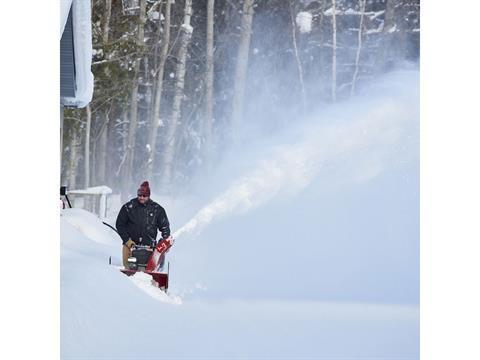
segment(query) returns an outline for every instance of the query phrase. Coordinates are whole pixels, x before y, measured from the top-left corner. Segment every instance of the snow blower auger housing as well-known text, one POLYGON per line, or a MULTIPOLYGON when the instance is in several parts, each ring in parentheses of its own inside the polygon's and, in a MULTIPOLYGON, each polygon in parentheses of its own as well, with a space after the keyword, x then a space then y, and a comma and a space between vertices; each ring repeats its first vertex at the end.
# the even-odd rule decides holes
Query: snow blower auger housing
POLYGON ((173 240, 171 237, 161 240, 155 247, 135 245, 131 248, 130 255, 128 259, 129 269, 120 269, 123 273, 129 276, 133 275, 138 271, 144 272, 152 276, 153 280, 158 284, 159 288, 165 291, 168 289, 169 265, 167 265, 167 272, 161 272, 165 261, 165 254, 173 244, 173 240))

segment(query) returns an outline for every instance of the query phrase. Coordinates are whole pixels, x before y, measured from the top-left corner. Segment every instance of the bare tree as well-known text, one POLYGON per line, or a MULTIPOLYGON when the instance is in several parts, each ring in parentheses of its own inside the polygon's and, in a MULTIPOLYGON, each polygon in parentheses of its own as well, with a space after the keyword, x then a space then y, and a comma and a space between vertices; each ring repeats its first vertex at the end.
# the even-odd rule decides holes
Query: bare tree
MULTIPOLYGON (((141 57, 137 57, 134 62, 134 78, 131 96, 130 113, 129 126, 127 142, 126 155, 123 178, 122 195, 126 197, 130 184, 132 183, 134 154, 135 147, 136 133, 138 122, 138 99, 139 77, 140 63, 141 57)), ((143 48, 144 42, 144 27, 146 20, 146 0, 140 0, 140 8, 139 21, 137 35, 137 43, 139 48, 143 48)))
POLYGON ((106 169, 107 157, 108 135, 108 129, 110 122, 110 118, 109 113, 111 109, 108 109, 104 115, 104 120, 99 130, 94 139, 93 144, 93 159, 95 159, 95 163, 93 167, 92 167, 95 172, 92 177, 98 185, 106 181, 106 169))
POLYGON ((381 39, 381 45, 376 55, 376 59, 377 63, 376 68, 382 69, 389 64, 393 56, 392 51, 395 45, 393 44, 394 40, 394 33, 396 29, 395 14, 395 10, 398 0, 386 0, 385 5, 385 12, 383 26, 383 35, 381 39))
POLYGON ((213 110, 214 73, 214 0, 208 0, 207 5, 207 21, 206 44, 206 95, 205 108, 204 131, 204 159, 209 159, 210 151, 212 144, 213 110))
POLYGON ((336 0, 332 0, 332 76, 331 93, 332 101, 336 102, 336 96, 337 86, 336 81, 337 81, 336 77, 337 73, 337 36, 336 13, 336 0))
MULTIPOLYGON (((106 112, 104 122, 101 127, 100 131, 94 142, 94 153, 95 165, 93 168, 95 172, 94 176, 91 178, 95 179, 96 183, 104 183, 106 180, 106 162, 107 154, 108 138, 109 114, 110 113, 106 112), (98 141, 98 147, 96 146, 98 141)), ((108 44, 111 18, 112 4, 112 0, 105 0, 105 10, 103 18, 102 31, 102 43, 104 48, 108 44)))
POLYGON ((352 80, 351 87, 350 95, 353 96, 355 89, 358 74, 359 70, 360 57, 362 46, 362 39, 363 25, 365 9, 366 4, 366 0, 359 0, 359 5, 361 14, 360 15, 360 21, 358 31, 358 44, 357 48, 355 64, 355 68, 352 80))
POLYGON ((184 93, 187 51, 192 35, 193 29, 190 24, 192 13, 192 0, 186 0, 185 3, 184 16, 183 23, 180 30, 180 43, 177 58, 177 62, 175 76, 176 80, 175 87, 175 92, 172 107, 172 113, 168 125, 165 139, 166 141, 163 157, 163 166, 162 183, 165 189, 169 189, 169 185, 171 184, 173 173, 173 163, 176 145, 176 134, 181 112, 181 106, 184 93))
POLYGON ((102 41, 104 46, 108 43, 110 24, 111 12, 112 4, 112 0, 105 0, 105 12, 103 22, 102 41))
POLYGON ((59 156, 60 160, 60 169, 61 175, 62 177, 62 173, 63 155, 64 149, 63 145, 64 129, 64 111, 63 106, 60 106, 60 152, 59 156))
POLYGON ((293 0, 290 0, 289 3, 290 7, 290 11, 292 30, 292 39, 294 50, 295 57, 298 73, 301 92, 302 98, 302 108, 304 114, 306 110, 306 94, 304 82, 304 73, 298 50, 297 41, 296 28, 294 16, 294 9, 293 0))
POLYGON ((85 137, 84 158, 85 176, 85 180, 84 187, 87 188, 90 186, 90 142, 91 120, 91 108, 89 103, 86 107, 86 122, 85 137))
POLYGON ((385 33, 387 33, 393 30, 395 26, 395 9, 397 1, 398 0, 386 0, 385 17, 383 31, 385 33))
POLYGON ((71 133, 70 144, 69 142, 70 155, 66 171, 66 179, 69 189, 75 189, 76 185, 76 177, 79 159, 78 151, 80 139, 79 132, 75 130, 77 129, 73 129, 69 132, 71 133))
MULTIPOLYGON (((319 30, 318 41, 320 53, 323 54, 324 50, 324 43, 325 37, 324 28, 325 16, 324 12, 327 0, 322 0, 320 3, 319 11, 320 15, 319 14, 318 28, 319 30)), ((323 69, 326 67, 325 64, 325 59, 323 55, 318 56, 318 65, 321 70, 320 70, 318 75, 319 77, 319 82, 325 82, 323 69)))
POLYGON ((123 173, 125 172, 124 167, 127 155, 128 154, 127 150, 127 146, 128 124, 128 116, 127 112, 123 108, 123 118, 121 123, 122 133, 123 134, 122 139, 122 145, 123 155, 121 159, 116 172, 115 171, 115 176, 118 177, 123 173))
POLYGON ((242 117, 244 101, 244 96, 249 55, 249 50, 250 44, 252 23, 254 11, 253 4, 254 6, 254 0, 244 0, 243 5, 243 9, 241 25, 241 35, 237 53, 237 61, 235 70, 233 102, 232 117, 232 128, 233 138, 235 141, 235 133, 239 126, 242 117))
MULTIPOLYGON (((156 146, 158 135, 158 129, 160 125, 160 110, 163 87, 163 80, 166 60, 169 48, 170 38, 171 8, 172 0, 166 0, 165 16, 163 28, 162 47, 158 67, 156 70, 156 79, 155 94, 153 112, 150 121, 150 127, 148 139, 149 149, 149 157, 147 163, 147 178, 151 179, 155 162, 156 146)), ((159 17, 159 21, 161 21, 161 17, 159 17)))

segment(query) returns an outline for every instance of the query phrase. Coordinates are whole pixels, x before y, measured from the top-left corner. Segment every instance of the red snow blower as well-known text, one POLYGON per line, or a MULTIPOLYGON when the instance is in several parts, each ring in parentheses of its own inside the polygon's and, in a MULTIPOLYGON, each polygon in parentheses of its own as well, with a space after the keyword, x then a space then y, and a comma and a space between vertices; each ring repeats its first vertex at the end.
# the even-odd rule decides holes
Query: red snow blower
POLYGON ((169 250, 173 243, 173 239, 171 236, 166 239, 160 240, 157 245, 153 247, 149 246, 135 245, 130 249, 130 256, 128 259, 129 268, 119 270, 130 277, 138 271, 144 272, 152 276, 153 280, 158 284, 159 288, 165 291, 168 289, 169 263, 167 266, 167 272, 162 272, 165 261, 165 253, 169 250))

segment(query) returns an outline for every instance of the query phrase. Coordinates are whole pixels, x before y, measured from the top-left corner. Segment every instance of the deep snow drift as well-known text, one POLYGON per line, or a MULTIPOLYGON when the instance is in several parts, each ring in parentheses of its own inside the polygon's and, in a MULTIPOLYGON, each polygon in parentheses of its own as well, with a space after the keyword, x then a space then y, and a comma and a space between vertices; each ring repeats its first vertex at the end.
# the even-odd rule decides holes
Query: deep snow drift
MULTIPOLYGON (((298 119, 268 138, 253 137, 248 149, 232 149, 211 177, 198 184, 198 195, 172 201, 155 195, 154 183, 152 198, 166 207, 176 240, 168 257, 171 264, 171 283, 168 295, 151 286, 147 277, 128 278, 107 262, 109 257, 119 264, 121 242, 117 235, 91 214, 79 209, 64 210, 61 215, 61 351, 63 359, 121 359, 194 357, 203 358, 391 358, 416 359, 419 355, 419 193, 419 156, 418 71, 404 71, 391 74, 364 91, 365 95, 330 107, 307 119, 298 119)), ((110 222, 116 217, 117 208, 111 209, 110 222)))

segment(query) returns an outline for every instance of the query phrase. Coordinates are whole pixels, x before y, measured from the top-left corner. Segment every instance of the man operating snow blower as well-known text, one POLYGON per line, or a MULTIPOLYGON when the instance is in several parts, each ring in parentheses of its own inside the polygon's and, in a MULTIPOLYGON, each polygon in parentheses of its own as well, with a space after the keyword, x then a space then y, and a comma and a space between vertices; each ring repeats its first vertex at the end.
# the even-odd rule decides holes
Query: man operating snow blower
MULTIPOLYGON (((167 243, 169 248, 173 242, 170 236, 170 227, 166 212, 162 206, 150 199, 150 189, 148 181, 144 181, 137 191, 137 197, 132 199, 123 205, 118 215, 116 222, 116 228, 123 242, 122 251, 123 265, 126 269, 130 269, 129 259, 132 247, 142 246, 153 248, 157 245, 156 240, 157 230, 160 230, 163 239, 158 244, 167 243)), ((158 259, 158 265, 162 265, 164 257, 162 252, 162 259, 158 259)))

